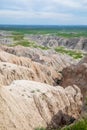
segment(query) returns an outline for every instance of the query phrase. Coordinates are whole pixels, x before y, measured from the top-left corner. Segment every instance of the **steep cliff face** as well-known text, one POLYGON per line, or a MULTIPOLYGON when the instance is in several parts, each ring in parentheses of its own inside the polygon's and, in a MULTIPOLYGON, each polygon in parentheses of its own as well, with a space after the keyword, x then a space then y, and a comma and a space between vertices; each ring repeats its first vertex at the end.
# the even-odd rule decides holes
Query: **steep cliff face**
POLYGON ((14 81, 10 86, 0 87, 0 105, 1 103, 0 110, 0 129, 3 130, 33 130, 38 127, 52 127, 56 128, 56 127, 64 125, 72 122, 79 117, 80 111, 81 113, 82 99, 81 101, 82 96, 80 90, 77 86, 70 86, 64 89, 63 88, 59 86, 55 87, 50 86, 50 85, 34 82, 32 81, 20 80, 18 81, 14 81))
POLYGON ((87 57, 83 58, 77 65, 72 65, 69 67, 65 68, 62 72, 63 78, 61 84, 61 85, 65 86, 74 84, 78 85, 81 89, 83 94, 86 94, 87 92, 87 57))

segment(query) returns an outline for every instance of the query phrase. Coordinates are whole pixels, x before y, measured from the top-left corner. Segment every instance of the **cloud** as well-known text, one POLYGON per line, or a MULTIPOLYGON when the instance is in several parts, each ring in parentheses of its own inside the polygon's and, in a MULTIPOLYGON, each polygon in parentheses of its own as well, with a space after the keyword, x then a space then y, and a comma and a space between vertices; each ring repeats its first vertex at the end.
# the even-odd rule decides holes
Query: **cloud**
POLYGON ((87 10, 87 0, 54 0, 1 0, 0 3, 0 23, 6 23, 7 20, 7 23, 22 23, 23 21, 23 24, 30 24, 34 23, 39 24, 58 24, 74 24, 72 23, 81 24, 86 24, 86 21, 84 22, 83 20, 87 20, 86 18, 87 10))

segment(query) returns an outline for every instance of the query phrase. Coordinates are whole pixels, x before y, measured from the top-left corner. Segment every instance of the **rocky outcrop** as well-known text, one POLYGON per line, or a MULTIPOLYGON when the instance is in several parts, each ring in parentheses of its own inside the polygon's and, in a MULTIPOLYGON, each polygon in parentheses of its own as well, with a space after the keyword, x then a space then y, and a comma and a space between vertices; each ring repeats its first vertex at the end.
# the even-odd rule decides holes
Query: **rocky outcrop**
POLYGON ((31 66, 29 68, 22 66, 9 63, 1 62, 0 63, 0 83, 1 85, 5 85, 9 84, 14 80, 22 79, 31 80, 37 81, 45 83, 52 85, 57 85, 59 80, 61 79, 61 74, 58 73, 54 70, 50 68, 45 67, 37 64, 32 63, 30 64, 31 66))
POLYGON ((75 84, 79 86, 81 88, 82 92, 84 95, 87 94, 87 57, 83 58, 77 65, 72 65, 69 67, 65 68, 62 72, 63 78, 61 84, 62 85, 65 87, 65 86, 75 84))
MULTIPOLYGON (((37 62, 41 64, 49 67, 53 67, 56 71, 60 71, 67 66, 72 65, 70 64, 75 64, 77 63, 74 59, 67 55, 61 54, 59 54, 52 50, 43 51, 40 49, 25 47, 21 46, 11 47, 4 46, 0 46, 1 50, 2 50, 8 53, 13 54, 19 57, 21 57, 21 56, 25 58, 25 57, 29 58, 33 61, 37 62)), ((12 57, 12 54, 11 56, 7 54, 8 57, 12 57)), ((2 55, 6 55, 5 53, 2 55)), ((5 57, 4 59, 6 59, 5 57)))
POLYGON ((9 47, 1 46, 0 55, 0 80, 1 78, 0 83, 1 85, 5 85, 9 84, 14 80, 22 79, 31 80, 37 81, 45 83, 52 85, 58 85, 62 77, 61 73, 62 69, 74 63, 76 63, 73 59, 65 55, 64 56, 61 54, 54 54, 53 52, 53 55, 51 54, 52 52, 49 52, 47 51, 43 53, 43 51, 35 49, 18 46, 19 47, 9 47), (37 58, 38 62, 35 61, 37 60, 32 60, 32 58, 26 56, 26 53, 32 54, 30 55, 35 58, 37 54, 35 53, 38 53, 38 57, 40 58, 37 58), (36 50, 38 50, 34 53, 36 54, 32 53, 36 50), (13 55, 14 53, 16 55, 13 55), (12 52, 13 54, 11 54, 12 52), (40 51, 42 52, 39 52, 40 51), (45 53, 47 54, 44 54, 45 53))
POLYGON ((63 87, 59 86, 61 79, 62 78, 61 71, 68 66, 72 64, 76 64, 76 62, 71 58, 65 55, 64 56, 61 54, 57 54, 53 51, 43 51, 36 49, 28 48, 19 46, 15 47, 12 47, 0 46, 0 130, 35 130, 35 128, 39 127, 43 127, 48 129, 53 128, 57 128, 64 125, 72 123, 74 120, 79 118, 81 112, 82 104, 82 97, 80 89, 75 85, 69 86, 64 89, 63 87), (47 83, 45 84, 42 83, 47 83))
POLYGON ((14 81, 10 86, 0 87, 0 105, 1 103, 0 110, 0 130, 33 130, 38 127, 53 127, 55 128, 72 122, 79 117, 80 111, 81 113, 82 100, 82 96, 80 90, 77 86, 70 86, 66 88, 65 89, 59 86, 55 87, 50 86, 50 85, 34 82, 32 81, 20 80, 18 81, 14 81))
POLYGON ((73 49, 82 50, 87 51, 87 38, 65 38, 58 36, 56 36, 52 35, 54 36, 50 35, 25 35, 25 39, 27 39, 27 40, 36 42, 37 44, 49 47, 53 47, 51 48, 59 46, 65 46, 66 48, 73 49))

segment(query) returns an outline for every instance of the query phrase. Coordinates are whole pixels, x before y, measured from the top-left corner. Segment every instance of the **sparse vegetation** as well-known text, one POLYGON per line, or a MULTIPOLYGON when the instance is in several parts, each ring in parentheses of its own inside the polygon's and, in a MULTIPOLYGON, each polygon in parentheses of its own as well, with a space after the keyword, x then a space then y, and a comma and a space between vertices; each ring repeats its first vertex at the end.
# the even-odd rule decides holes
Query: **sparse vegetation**
POLYGON ((47 50, 51 48, 43 46, 42 46, 41 47, 40 45, 36 47, 39 48, 43 50, 47 50))
POLYGON ((37 128, 34 130, 46 130, 46 129, 42 127, 41 128, 37 128))
MULTIPOLYGON (((71 50, 61 46, 54 48, 56 52, 63 53, 61 54, 66 54, 74 58, 75 59, 79 59, 86 55, 87 54, 85 54, 80 51, 75 50, 71 50)), ((18 42, 12 45, 13 46, 21 45, 22 46, 35 48, 39 48, 43 50, 47 50, 51 48, 48 47, 35 44, 37 43, 26 41, 28 40, 21 40, 23 41, 18 41, 18 42)))
POLYGON ((31 93, 35 93, 35 90, 32 90, 31 93))
POLYGON ((26 40, 21 40, 23 41, 19 41, 12 46, 22 45, 20 46, 30 47, 34 47, 35 45, 35 43, 34 42, 30 42, 26 40))
POLYGON ((18 42, 10 46, 15 46, 19 45, 27 47, 39 48, 43 50, 47 50, 51 48, 43 46, 38 45, 33 42, 30 42, 26 40, 21 40, 23 41, 18 41, 18 42))
POLYGON ((40 92, 39 88, 38 90, 37 88, 37 92, 40 92))
POLYGON ((23 40, 24 36, 25 35, 14 35, 13 38, 15 41, 23 40))
POLYGON ((84 55, 82 52, 74 50, 70 50, 63 47, 59 47, 55 48, 55 51, 60 53, 67 54, 74 58, 74 59, 78 59, 83 57, 84 55))

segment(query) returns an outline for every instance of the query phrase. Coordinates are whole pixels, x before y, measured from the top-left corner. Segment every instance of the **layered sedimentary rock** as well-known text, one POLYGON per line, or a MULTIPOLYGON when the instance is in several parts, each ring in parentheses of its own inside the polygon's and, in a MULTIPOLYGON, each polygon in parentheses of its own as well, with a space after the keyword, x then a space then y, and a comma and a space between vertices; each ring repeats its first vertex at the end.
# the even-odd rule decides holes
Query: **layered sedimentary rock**
POLYGON ((82 104, 82 97, 80 89, 75 85, 69 86, 64 89, 63 87, 57 85, 60 83, 60 82, 62 78, 61 71, 66 67, 76 63, 73 59, 65 55, 64 56, 61 54, 57 54, 53 51, 43 51, 36 49, 28 48, 19 46, 15 47, 10 47, 0 46, 0 130, 35 130, 35 128, 39 127, 43 127, 48 129, 53 128, 57 128, 60 126, 64 126, 64 125, 72 123, 76 118, 77 120, 81 112, 82 104), (45 83, 47 84, 42 84, 45 83))
POLYGON ((62 69, 69 65, 77 63, 74 60, 68 56, 60 54, 57 54, 53 52, 48 51, 44 52, 40 50, 30 48, 22 47, 23 46, 11 47, 1 46, 0 55, 0 78, 1 76, 0 84, 2 85, 6 84, 5 85, 9 84, 14 80, 20 79, 24 79, 38 81, 52 85, 58 85, 62 77, 61 73, 62 69), (29 56, 31 55, 32 57, 29 56), (33 60, 32 58, 33 56, 33 60))
POLYGON ((65 89, 59 86, 55 87, 45 84, 34 82, 32 81, 20 80, 18 81, 14 81, 10 86, 6 86, 0 87, 0 130, 33 130, 38 127, 40 128, 41 127, 53 127, 55 128, 66 124, 71 123, 76 119, 78 118, 81 111, 82 101, 82 96, 80 90, 77 86, 70 86, 66 88, 65 89))
POLYGON ((1 50, 0 53, 0 62, 1 60, 0 65, 0 84, 3 85, 9 84, 14 80, 20 79, 24 79, 38 81, 45 83, 47 83, 51 85, 56 85, 58 84, 58 80, 62 79, 61 78, 61 74, 52 67, 54 66, 49 66, 43 65, 37 62, 32 61, 30 58, 19 57, 5 52, 1 50))
MULTIPOLYGON (((44 51, 40 49, 25 47, 21 46, 11 47, 4 46, 0 46, 0 48, 4 51, 8 53, 13 54, 19 57, 21 57, 21 56, 25 58, 26 57, 31 59, 31 60, 39 63, 49 67, 53 67, 56 71, 60 71, 67 66, 72 65, 70 64, 75 64, 76 62, 74 59, 67 55, 59 54, 52 50, 49 50, 45 51, 44 49, 44 51)), ((4 55, 6 55, 5 53, 4 55)))
POLYGON ((36 65, 38 64, 34 65, 32 62, 32 66, 29 68, 22 66, 9 63, 1 62, 0 63, 0 83, 1 85, 5 85, 9 84, 14 80, 22 79, 31 80, 37 81, 45 83, 52 85, 57 85, 57 81, 61 79, 61 74, 57 73, 56 71, 52 69, 50 71, 50 69, 40 65, 36 65))
POLYGON ((42 45, 50 47, 64 46, 71 49, 74 49, 87 51, 87 38, 65 38, 58 36, 56 36, 52 35, 54 36, 50 35, 25 35, 25 39, 28 39, 29 41, 33 41, 40 45, 42 45))

